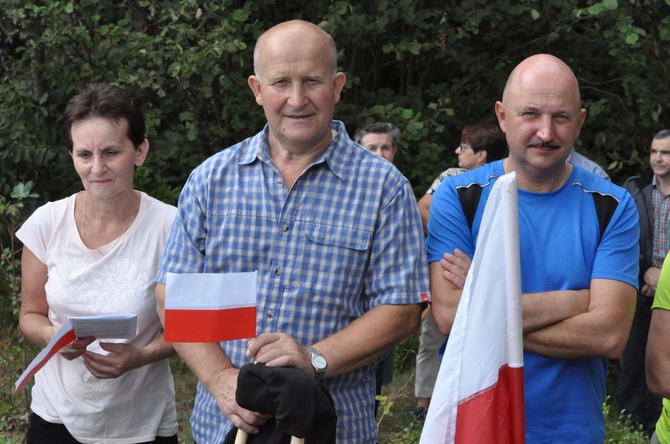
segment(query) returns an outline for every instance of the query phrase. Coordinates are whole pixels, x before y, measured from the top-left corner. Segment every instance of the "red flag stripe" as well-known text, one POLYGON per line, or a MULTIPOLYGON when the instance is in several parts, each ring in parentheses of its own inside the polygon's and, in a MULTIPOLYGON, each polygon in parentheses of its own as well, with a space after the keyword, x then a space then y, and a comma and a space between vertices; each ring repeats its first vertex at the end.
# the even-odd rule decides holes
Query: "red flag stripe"
POLYGON ((459 403, 456 428, 455 443, 482 443, 515 444, 525 442, 525 422, 523 388, 523 367, 515 368, 504 365, 500 369, 497 383, 490 387, 459 403))
POLYGON ((217 342, 237 339, 252 338, 256 336, 256 307, 244 307, 231 309, 209 310, 165 309, 165 342, 217 342))

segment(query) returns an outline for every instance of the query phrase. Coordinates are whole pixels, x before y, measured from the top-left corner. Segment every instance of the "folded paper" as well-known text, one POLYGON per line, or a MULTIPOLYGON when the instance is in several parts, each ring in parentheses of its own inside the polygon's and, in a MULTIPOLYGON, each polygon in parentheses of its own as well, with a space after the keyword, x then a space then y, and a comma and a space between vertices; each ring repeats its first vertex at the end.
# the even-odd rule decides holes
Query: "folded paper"
POLYGON ((98 339, 133 339, 137 333, 137 314, 123 314, 121 315, 112 315, 81 317, 70 317, 59 329, 47 345, 34 359, 15 383, 15 393, 19 392, 32 377, 59 351, 77 338, 94 337, 98 339))

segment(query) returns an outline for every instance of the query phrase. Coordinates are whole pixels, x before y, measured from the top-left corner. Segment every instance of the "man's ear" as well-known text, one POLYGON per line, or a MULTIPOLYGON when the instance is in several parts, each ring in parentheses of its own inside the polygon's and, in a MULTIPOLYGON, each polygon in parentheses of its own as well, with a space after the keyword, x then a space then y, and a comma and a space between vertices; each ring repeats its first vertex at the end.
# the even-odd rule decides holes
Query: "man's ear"
POLYGON ((499 101, 498 100, 495 104, 495 113, 498 120, 499 124, 500 127, 503 132, 506 132, 505 123, 505 112, 503 103, 499 101))
POLYGON ((346 82, 346 75, 342 72, 337 72, 334 77, 333 79, 333 83, 335 91, 335 103, 336 103, 340 102, 341 92, 346 82))
POLYGON ((254 75, 250 75, 248 79, 248 84, 252 91, 255 97, 257 104, 261 106, 263 105, 262 101, 261 90, 261 82, 259 78, 254 75))

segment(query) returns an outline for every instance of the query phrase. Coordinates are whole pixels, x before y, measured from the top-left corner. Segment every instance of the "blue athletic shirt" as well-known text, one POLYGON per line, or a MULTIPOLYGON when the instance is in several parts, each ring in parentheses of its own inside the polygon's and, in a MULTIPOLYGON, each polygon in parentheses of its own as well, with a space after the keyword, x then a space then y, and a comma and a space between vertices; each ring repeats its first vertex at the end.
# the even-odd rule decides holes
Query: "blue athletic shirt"
MULTIPOLYGON (((556 191, 548 193, 534 193, 519 189, 519 219, 522 293, 531 293, 556 290, 589 288, 593 278, 619 280, 637 288, 639 240, 638 214, 632 198, 626 190, 574 165, 566 184, 556 191), (614 210, 602 234, 596 210, 595 200, 607 201, 614 210)), ((527 443, 603 443, 605 438, 603 407, 608 360, 603 357, 583 359, 559 359, 524 351, 526 438, 527 443)), ((444 180, 434 195, 431 207, 426 244, 429 263, 440 260, 445 252, 452 252, 458 247, 472 258, 485 205, 494 181, 504 173, 502 160, 444 180), (459 198, 459 191, 469 187, 481 187, 481 196, 470 228, 459 198)))

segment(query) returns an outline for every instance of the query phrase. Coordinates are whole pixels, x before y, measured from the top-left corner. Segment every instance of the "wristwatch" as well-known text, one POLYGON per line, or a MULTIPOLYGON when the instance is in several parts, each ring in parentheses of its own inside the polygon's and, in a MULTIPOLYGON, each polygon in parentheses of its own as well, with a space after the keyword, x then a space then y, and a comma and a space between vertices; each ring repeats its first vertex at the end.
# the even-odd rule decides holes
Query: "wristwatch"
POLYGON ((315 371, 315 379, 320 382, 324 377, 327 366, 327 360, 318 350, 313 347, 307 347, 311 355, 311 363, 315 371))

